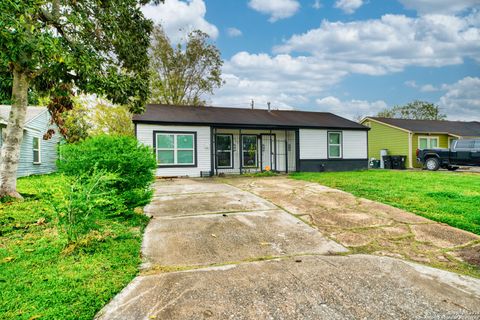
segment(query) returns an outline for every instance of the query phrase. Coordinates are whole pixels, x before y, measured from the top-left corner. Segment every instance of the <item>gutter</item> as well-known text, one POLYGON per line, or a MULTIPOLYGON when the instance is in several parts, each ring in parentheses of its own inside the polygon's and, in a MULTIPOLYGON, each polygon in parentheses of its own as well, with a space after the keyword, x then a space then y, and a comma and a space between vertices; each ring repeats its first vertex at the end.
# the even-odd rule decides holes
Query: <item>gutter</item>
POLYGON ((409 134, 408 143, 409 143, 408 147, 409 151, 408 159, 409 163, 409 168, 413 168, 413 133, 411 132, 407 133, 409 134))
POLYGON ((369 131, 371 128, 362 125, 362 127, 343 127, 321 126, 313 126, 291 125, 278 125, 244 124, 215 123, 180 122, 182 121, 173 122, 165 121, 143 120, 132 120, 133 123, 142 124, 172 125, 195 126, 215 127, 222 128, 226 128, 259 129, 292 129, 290 130, 299 129, 321 129, 328 130, 326 129, 337 130, 350 130, 365 131, 369 131))

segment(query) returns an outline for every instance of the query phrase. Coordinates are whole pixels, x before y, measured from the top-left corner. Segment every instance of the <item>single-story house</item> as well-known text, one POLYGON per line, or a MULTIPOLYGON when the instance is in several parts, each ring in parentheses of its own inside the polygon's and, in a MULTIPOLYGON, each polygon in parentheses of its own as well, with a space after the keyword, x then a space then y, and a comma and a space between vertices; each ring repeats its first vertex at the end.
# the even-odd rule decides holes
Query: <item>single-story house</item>
POLYGON ((380 159, 380 153, 382 149, 387 149, 389 155, 403 155, 407 157, 406 163, 409 168, 420 167, 416 160, 416 150, 430 148, 449 148, 453 140, 467 138, 480 138, 480 122, 476 121, 467 122, 463 121, 429 120, 394 119, 390 118, 374 117, 366 117, 360 123, 370 128, 368 135, 369 147, 368 154, 369 158, 380 159))
POLYGON ((281 172, 306 171, 316 172, 366 169, 368 165, 367 143, 367 133, 369 128, 331 113, 237 108, 157 105, 147 105, 145 113, 133 117, 136 138, 146 145, 152 146, 155 152, 158 165, 157 176, 187 176, 194 177, 221 174, 237 174, 269 170, 281 172))
MULTIPOLYGON (((46 107, 41 107, 29 106, 27 108, 24 133, 21 146, 20 157, 17 174, 18 177, 26 176, 36 174, 46 174, 56 171, 57 149, 57 145, 61 138, 55 125, 51 125, 51 117, 46 107), (43 135, 51 128, 57 132, 48 140, 43 140, 43 135)), ((0 105, 0 148, 4 139, 5 130, 8 122, 11 106, 7 105, 0 105)))

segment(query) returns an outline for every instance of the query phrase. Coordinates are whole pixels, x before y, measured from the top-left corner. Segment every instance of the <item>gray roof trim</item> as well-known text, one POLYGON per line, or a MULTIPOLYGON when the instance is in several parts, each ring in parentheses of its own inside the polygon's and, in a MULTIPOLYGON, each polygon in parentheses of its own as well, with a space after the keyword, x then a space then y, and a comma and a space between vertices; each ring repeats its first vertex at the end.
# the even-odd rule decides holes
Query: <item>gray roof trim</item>
MULTIPOLYGON (((24 128, 25 130, 34 131, 38 132, 38 130, 30 127, 29 125, 34 122, 37 118, 41 116, 46 112, 48 112, 48 108, 41 106, 27 106, 27 110, 24 128)), ((8 125, 8 117, 4 117, 9 113, 11 109, 11 105, 0 105, 0 123, 7 125, 8 125)))
POLYGON ((331 113, 283 110, 275 110, 236 108, 214 107, 177 106, 165 105, 146 105, 146 111, 142 114, 133 116, 133 123, 162 124, 203 125, 205 126, 247 128, 245 127, 258 128, 277 128, 281 129, 308 128, 366 130, 370 129, 360 124, 338 116, 331 113))
POLYGON ((473 136, 480 136, 480 122, 476 121, 459 121, 437 120, 421 120, 401 119, 374 117, 366 117, 362 122, 368 119, 390 126, 416 133, 446 134, 458 137, 473 136))

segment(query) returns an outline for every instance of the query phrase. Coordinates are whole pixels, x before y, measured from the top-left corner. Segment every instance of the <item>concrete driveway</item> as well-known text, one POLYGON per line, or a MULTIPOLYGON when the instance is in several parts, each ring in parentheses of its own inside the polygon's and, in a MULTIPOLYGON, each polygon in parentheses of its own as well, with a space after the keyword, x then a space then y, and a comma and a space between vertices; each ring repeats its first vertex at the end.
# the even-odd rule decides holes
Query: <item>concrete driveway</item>
POLYGON ((255 194, 233 186, 209 180, 180 179, 172 181, 157 181, 154 200, 144 211, 153 217, 145 232, 143 247, 144 262, 141 275, 136 278, 97 315, 98 319, 354 319, 386 319, 475 318, 480 316, 480 280, 471 278, 389 257, 352 254, 343 246, 325 237, 315 228, 285 210, 255 194))

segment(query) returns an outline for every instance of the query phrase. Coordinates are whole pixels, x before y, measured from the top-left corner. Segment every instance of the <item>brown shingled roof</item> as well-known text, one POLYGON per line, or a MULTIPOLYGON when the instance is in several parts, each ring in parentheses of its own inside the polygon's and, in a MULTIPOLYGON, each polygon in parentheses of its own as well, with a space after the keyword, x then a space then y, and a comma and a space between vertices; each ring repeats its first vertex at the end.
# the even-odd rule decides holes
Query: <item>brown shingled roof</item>
POLYGON ((367 117, 387 124, 414 132, 423 133, 446 133, 458 136, 467 137, 475 137, 480 136, 480 122, 476 121, 467 122, 465 121, 430 120, 395 119, 391 118, 375 117, 367 117))
POLYGON ((314 112, 283 110, 275 110, 236 108, 214 107, 177 106, 165 105, 155 105, 151 104, 146 106, 146 111, 142 114, 133 116, 134 123, 171 123, 198 125, 206 125, 248 127, 285 128, 317 128, 369 130, 369 128, 357 123, 330 113, 324 112, 314 112))

